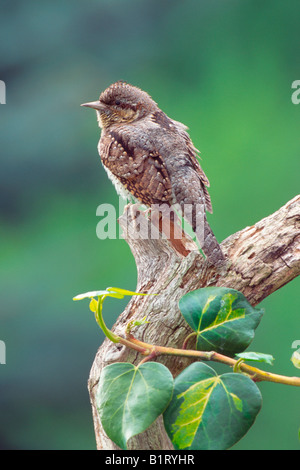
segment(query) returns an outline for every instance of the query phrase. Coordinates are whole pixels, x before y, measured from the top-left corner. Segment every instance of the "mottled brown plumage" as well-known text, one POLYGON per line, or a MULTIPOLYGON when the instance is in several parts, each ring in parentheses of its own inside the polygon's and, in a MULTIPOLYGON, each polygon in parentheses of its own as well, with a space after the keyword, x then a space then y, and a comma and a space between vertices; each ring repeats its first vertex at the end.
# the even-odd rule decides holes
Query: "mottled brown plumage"
POLYGON ((82 105, 96 109, 99 125, 102 129, 101 137, 98 148, 103 165, 114 184, 119 194, 124 197, 132 196, 139 201, 147 206, 155 204, 165 204, 170 207, 175 205, 179 206, 184 216, 191 225, 205 254, 216 265, 224 259, 221 249, 207 221, 205 211, 212 212, 211 200, 207 189, 209 182, 196 157, 198 151, 194 146, 183 124, 171 119, 163 112, 146 92, 125 82, 119 81, 106 89, 97 101, 82 105))

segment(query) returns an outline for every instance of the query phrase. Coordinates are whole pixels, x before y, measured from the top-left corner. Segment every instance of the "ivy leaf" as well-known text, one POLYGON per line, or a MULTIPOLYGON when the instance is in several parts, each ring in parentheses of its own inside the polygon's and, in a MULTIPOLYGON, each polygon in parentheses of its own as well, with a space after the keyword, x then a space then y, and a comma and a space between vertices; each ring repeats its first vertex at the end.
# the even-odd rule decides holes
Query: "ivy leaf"
POLYGON ((146 316, 141 319, 133 320, 129 321, 126 327, 126 334, 130 334, 132 329, 135 327, 138 327, 142 325, 150 323, 147 319, 146 321, 146 316))
POLYGON ((259 353, 253 352, 242 352, 244 353, 236 354, 236 356, 237 358, 242 359, 247 361, 260 362, 266 363, 270 365, 273 365, 274 360, 275 360, 273 356, 268 354, 259 353))
POLYGON ((300 369, 300 355, 298 351, 295 351, 292 355, 291 360, 293 364, 296 368, 300 369))
MULTIPOLYGON (((98 324, 104 333, 111 341, 116 343, 119 342, 119 338, 110 331, 106 326, 102 315, 102 311, 103 303, 106 297, 112 297, 120 299, 123 299, 125 295, 131 296, 135 295, 143 296, 152 294, 134 292, 119 288, 112 287, 108 287, 106 290, 90 291, 76 296, 72 299, 75 301, 81 300, 87 298, 91 298, 90 302, 89 307, 91 311, 95 314, 95 318, 98 324), (93 297, 98 297, 98 300, 97 300, 93 297)), ((155 293, 151 295, 156 295, 155 293)))
POLYGON ((143 317, 143 318, 139 320, 135 320, 130 322, 130 326, 133 327, 139 326, 150 323, 147 319, 146 321, 146 316, 143 317))
MULTIPOLYGON (((100 297, 104 298, 108 296, 111 297, 122 299, 126 296, 130 296, 137 295, 142 296, 149 295, 151 294, 135 292, 119 288, 111 287, 109 287, 105 289, 107 290, 102 290, 92 291, 77 295, 77 296, 73 297, 73 300, 76 301, 81 300, 87 298, 100 297)), ((151 295, 155 295, 157 294, 153 294, 151 295)))
POLYGON ((133 436, 142 432, 150 426, 154 421, 166 408, 171 398, 173 389, 173 378, 169 370, 163 364, 152 362, 147 362, 137 367, 129 363, 114 363, 104 368, 101 374, 96 399, 98 410, 103 428, 110 439, 123 449, 127 449, 127 441, 133 436))
POLYGON ((96 291, 92 291, 77 295, 78 296, 73 297, 73 300, 76 301, 81 300, 86 298, 101 297, 107 295, 108 295, 108 291, 104 290, 100 290, 96 291))
POLYGON ((219 375, 210 367, 203 363, 195 362, 182 372, 175 380, 175 386, 172 400, 164 414, 164 422, 166 430, 173 444, 175 449, 202 450, 224 450, 231 447, 244 436, 252 425, 261 407, 262 401, 260 391, 251 379, 244 375, 233 373, 219 375))
MULTIPOLYGON (((113 287, 109 287, 105 289, 111 294, 109 295, 117 294, 121 296, 120 298, 122 298, 126 295, 127 296, 138 295, 143 296, 150 295, 146 293, 143 293, 135 292, 119 288, 113 287)), ((157 294, 153 294, 151 295, 155 295, 157 294)))
POLYGON ((196 348, 199 350, 220 352, 231 356, 246 349, 251 342, 254 336, 254 332, 261 320, 264 310, 260 308, 252 307, 243 294, 236 290, 223 287, 208 287, 190 292, 182 297, 179 302, 179 307, 186 321, 197 334, 196 348))

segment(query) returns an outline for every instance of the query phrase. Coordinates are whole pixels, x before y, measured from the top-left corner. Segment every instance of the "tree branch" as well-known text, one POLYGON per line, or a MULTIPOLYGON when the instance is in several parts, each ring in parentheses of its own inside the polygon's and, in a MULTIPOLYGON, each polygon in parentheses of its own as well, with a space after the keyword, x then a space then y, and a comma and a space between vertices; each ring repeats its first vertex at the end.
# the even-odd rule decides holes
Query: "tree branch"
MULTIPOLYGON (((300 274, 300 196, 297 196, 273 214, 263 219, 254 225, 232 235, 222 242, 222 249, 229 262, 220 270, 209 264, 195 248, 194 244, 187 238, 178 244, 166 239, 143 239, 140 234, 150 230, 150 222, 146 216, 140 217, 136 206, 127 206, 119 221, 136 262, 138 274, 138 280, 136 291, 160 294, 156 296, 133 297, 124 311, 119 317, 113 329, 114 333, 124 337, 126 325, 130 320, 140 319, 146 315, 150 323, 139 327, 137 333, 140 340, 148 343, 177 348, 182 346, 183 340, 191 331, 179 311, 178 302, 181 297, 188 292, 202 287, 213 286, 225 286, 241 291, 248 299, 254 306, 300 274)), ((114 344, 106 339, 98 351, 91 371, 88 385, 92 406, 97 445, 97 449, 118 449, 108 438, 102 429, 95 403, 95 393, 102 368, 113 362, 131 362, 137 364, 141 359, 140 353, 118 344, 114 344)), ((160 417, 145 432, 131 439, 129 443, 129 449, 173 449, 160 417)), ((164 363, 175 376, 190 363, 190 359, 183 357, 160 357, 160 362, 164 363)))

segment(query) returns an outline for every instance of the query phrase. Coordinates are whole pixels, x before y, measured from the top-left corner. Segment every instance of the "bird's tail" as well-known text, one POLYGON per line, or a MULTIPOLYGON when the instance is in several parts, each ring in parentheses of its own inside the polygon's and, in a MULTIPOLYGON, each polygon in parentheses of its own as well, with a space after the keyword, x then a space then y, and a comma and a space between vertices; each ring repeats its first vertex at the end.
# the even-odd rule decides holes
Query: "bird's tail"
POLYGON ((220 265, 224 263, 225 259, 224 255, 218 242, 207 220, 205 210, 205 206, 202 204, 193 204, 187 211, 184 207, 184 217, 189 223, 192 227, 193 231, 195 234, 202 250, 207 259, 214 265, 220 265))
POLYGON ((204 229, 204 237, 203 244, 201 247, 205 255, 209 260, 212 264, 217 265, 224 264, 225 258, 220 246, 205 216, 204 229))

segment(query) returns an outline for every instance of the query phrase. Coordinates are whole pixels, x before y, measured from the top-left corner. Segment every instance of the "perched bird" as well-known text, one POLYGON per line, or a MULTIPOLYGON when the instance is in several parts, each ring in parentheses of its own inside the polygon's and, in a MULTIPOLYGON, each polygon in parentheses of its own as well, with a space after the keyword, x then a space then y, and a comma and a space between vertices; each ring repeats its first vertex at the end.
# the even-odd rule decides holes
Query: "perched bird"
POLYGON ((206 257, 215 265, 223 263, 224 257, 220 247, 207 221, 206 211, 212 212, 211 200, 207 189, 209 182, 197 159, 197 150, 194 146, 183 124, 169 118, 146 92, 123 81, 117 81, 100 94, 99 100, 81 105, 96 109, 98 122, 102 130, 98 148, 102 163, 109 177, 114 184, 118 193, 126 199, 130 194, 138 201, 147 206, 164 204, 170 207, 179 207, 184 217, 190 224, 206 257))

